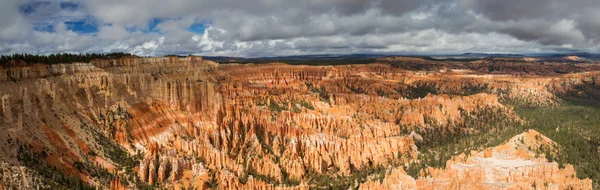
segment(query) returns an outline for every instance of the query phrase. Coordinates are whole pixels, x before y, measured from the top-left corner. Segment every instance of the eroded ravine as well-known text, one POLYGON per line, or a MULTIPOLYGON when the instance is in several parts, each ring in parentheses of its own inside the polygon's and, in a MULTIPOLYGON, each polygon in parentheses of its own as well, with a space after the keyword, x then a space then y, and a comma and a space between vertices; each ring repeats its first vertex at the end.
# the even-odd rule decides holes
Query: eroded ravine
POLYGON ((98 60, 88 63, 18 67, 3 69, 0 76, 0 96, 2 100, 0 124, 7 132, 0 135, 4 142, 0 151, 3 172, 9 175, 2 180, 3 186, 17 186, 25 189, 38 187, 49 188, 81 183, 112 188, 179 187, 254 189, 267 189, 284 187, 302 189, 333 186, 356 187, 368 180, 368 175, 383 168, 400 168, 419 159, 418 143, 442 143, 455 136, 468 135, 524 123, 505 102, 533 106, 549 106, 561 101, 558 95, 572 93, 580 85, 594 85, 600 82, 596 71, 571 73, 560 77, 550 76, 517 77, 504 74, 484 74, 474 71, 454 69, 426 72, 406 70, 386 64, 327 66, 293 66, 282 64, 248 65, 222 65, 196 57, 126 58, 112 60, 98 60), (321 181, 325 175, 335 181, 321 181))

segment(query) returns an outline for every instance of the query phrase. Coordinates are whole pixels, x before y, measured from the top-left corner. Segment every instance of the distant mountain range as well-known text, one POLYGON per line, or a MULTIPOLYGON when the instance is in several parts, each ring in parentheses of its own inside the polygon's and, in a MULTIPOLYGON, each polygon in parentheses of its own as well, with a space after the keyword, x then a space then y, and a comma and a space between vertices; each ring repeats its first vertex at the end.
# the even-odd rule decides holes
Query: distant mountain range
POLYGON ((352 59, 363 59, 380 58, 382 57, 393 56, 389 54, 320 54, 318 55, 305 55, 283 56, 261 57, 254 57, 250 58, 242 57, 217 56, 203 56, 204 59, 216 61, 239 60, 249 60, 247 61, 254 60, 329 60, 352 59))
POLYGON ((575 53, 569 53, 563 54, 557 53, 551 54, 553 53, 547 54, 532 54, 533 56, 540 57, 558 57, 573 56, 577 56, 582 58, 591 59, 597 60, 600 59, 600 54, 596 54, 587 52, 579 52, 575 53))
POLYGON ((577 56, 581 58, 592 60, 600 60, 600 54, 595 54, 586 52, 568 53, 551 53, 529 54, 504 54, 482 53, 470 53, 456 54, 423 55, 414 54, 412 55, 384 54, 328 54, 306 55, 283 56, 261 57, 254 57, 250 58, 244 57, 214 56, 203 56, 205 59, 220 62, 231 62, 246 63, 253 62, 258 63, 280 61, 292 62, 303 61, 330 61, 353 60, 371 60, 384 57, 393 56, 401 56, 428 57, 436 59, 480 59, 488 57, 529 57, 552 58, 560 58, 568 56, 577 56))

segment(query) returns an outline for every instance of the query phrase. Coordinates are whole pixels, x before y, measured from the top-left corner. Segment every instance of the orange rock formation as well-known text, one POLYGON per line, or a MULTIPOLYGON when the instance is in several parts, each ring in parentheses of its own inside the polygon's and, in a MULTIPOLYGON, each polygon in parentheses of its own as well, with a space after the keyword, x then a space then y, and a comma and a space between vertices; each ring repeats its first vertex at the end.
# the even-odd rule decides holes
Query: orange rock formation
POLYGON ((484 189, 592 189, 592 181, 588 179, 579 179, 575 177, 575 172, 571 164, 561 169, 556 162, 549 163, 544 157, 536 157, 536 151, 544 146, 553 147, 555 143, 546 137, 533 130, 531 130, 512 138, 504 144, 479 152, 475 152, 468 156, 463 154, 448 161, 445 169, 430 168, 426 171, 429 175, 425 177, 420 177, 416 180, 409 176, 400 168, 392 170, 381 183, 377 181, 370 181, 361 185, 361 189, 484 189))
MULTIPOLYGON (((509 106, 503 105, 501 99, 531 106, 548 106, 560 101, 557 96, 567 93, 593 93, 581 90, 578 86, 600 84, 596 71, 571 73, 557 77, 552 75, 528 76, 502 75, 451 63, 432 63, 416 58, 383 60, 379 63, 362 65, 322 66, 294 66, 283 64, 243 65, 222 65, 196 57, 167 57, 163 58, 125 58, 113 60, 96 60, 89 63, 38 65, 0 69, 0 128, 7 133, 0 133, 0 139, 11 143, 0 148, 0 160, 9 165, 20 165, 18 146, 32 147, 32 152, 43 155, 50 166, 83 179, 89 184, 117 189, 138 187, 142 184, 171 188, 180 187, 258 189, 306 189, 311 187, 314 175, 324 175, 347 177, 375 166, 386 166, 394 162, 406 163, 419 158, 416 142, 449 135, 467 135, 487 130, 491 123, 522 122, 509 106), (120 178, 114 179, 101 176, 96 171, 87 168, 106 169, 120 178), (420 64, 432 69, 415 70, 420 64), (390 62, 411 63, 405 67, 390 62)), ((446 170, 431 170, 433 180, 425 179, 411 180, 401 168, 392 172, 380 187, 447 187, 452 184, 473 185, 488 181, 487 186, 472 187, 502 187, 506 183, 521 187, 534 181, 560 187, 588 187, 588 181, 569 178, 573 168, 560 169, 538 160, 526 161, 533 163, 513 170, 496 169, 499 175, 489 176, 484 172, 499 159, 509 159, 495 149, 492 158, 468 157, 471 168, 450 163, 446 170), (462 174, 453 183, 452 174, 462 174), (516 179, 515 175, 525 175, 530 177, 516 179)), ((364 187, 377 187, 377 183, 369 182, 364 187)), ((32 184, 34 178, 26 178, 32 184)))

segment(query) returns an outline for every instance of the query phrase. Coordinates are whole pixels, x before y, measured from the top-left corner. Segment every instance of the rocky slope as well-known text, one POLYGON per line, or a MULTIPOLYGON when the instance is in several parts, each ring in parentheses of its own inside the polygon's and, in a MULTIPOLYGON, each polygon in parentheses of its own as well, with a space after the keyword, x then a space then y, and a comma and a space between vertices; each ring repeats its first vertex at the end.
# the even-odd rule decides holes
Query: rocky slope
MULTIPOLYGON (((382 168, 402 165, 419 160, 419 144, 443 144, 446 140, 524 123, 505 102, 528 106, 549 106, 561 101, 561 94, 578 94, 583 97, 596 95, 598 76, 597 71, 577 72, 558 76, 514 76, 476 69, 455 63, 430 62, 415 58, 393 62, 410 63, 412 67, 401 67, 387 62, 361 65, 321 66, 293 66, 279 63, 258 65, 219 64, 196 57, 166 57, 162 58, 124 58, 71 64, 37 65, 0 69, 0 127, 7 132, 0 134, 0 156, 3 186, 25 189, 83 186, 95 186, 116 189, 165 187, 169 188, 298 189, 358 186, 368 179, 367 175, 382 168), (436 69, 427 69, 432 63, 436 69)), ((541 169, 517 171, 522 173, 555 174, 553 184, 564 185, 568 183, 579 184, 576 179, 568 178, 573 171, 556 169, 552 164, 541 165, 541 169)), ((450 168, 445 170, 467 173, 487 171, 489 161, 471 160, 479 169, 462 169, 450 168)), ((389 184, 412 180, 400 169, 392 171, 389 184)), ((432 169, 426 171, 431 179, 448 179, 444 171, 432 169)), ((431 187, 443 187, 445 183, 413 181, 414 185, 427 184, 431 187)), ((468 175, 459 184, 480 183, 468 175)), ((521 185, 536 181, 545 182, 546 178, 524 179, 521 185)), ((376 183, 366 183, 363 187, 376 187, 376 183)))
POLYGON ((579 179, 575 177, 575 172, 572 165, 560 166, 555 162, 548 162, 544 155, 539 153, 542 149, 547 148, 555 152, 556 143, 534 130, 530 130, 514 137, 503 144, 480 152, 474 152, 469 155, 459 155, 448 161, 445 169, 430 168, 424 171, 419 178, 415 179, 407 175, 402 168, 397 168, 390 171, 381 182, 377 181, 369 181, 361 185, 361 189, 592 189, 592 181, 588 179, 579 179))

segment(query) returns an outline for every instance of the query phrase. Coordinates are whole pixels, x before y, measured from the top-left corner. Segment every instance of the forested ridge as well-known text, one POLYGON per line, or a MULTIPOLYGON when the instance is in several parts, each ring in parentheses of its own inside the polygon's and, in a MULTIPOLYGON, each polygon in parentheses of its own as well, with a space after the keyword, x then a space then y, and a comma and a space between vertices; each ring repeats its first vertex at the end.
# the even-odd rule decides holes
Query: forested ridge
POLYGON ((72 54, 68 53, 56 54, 43 55, 25 54, 1 55, 0 58, 0 67, 7 68, 17 66, 25 66, 35 64, 57 64, 64 63, 85 62, 89 62, 95 59, 114 59, 118 58, 132 56, 136 56, 128 53, 118 52, 113 53, 109 53, 105 54, 100 53, 72 54))

